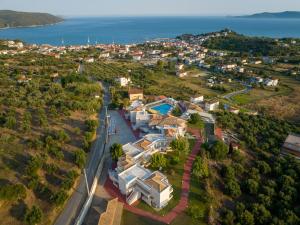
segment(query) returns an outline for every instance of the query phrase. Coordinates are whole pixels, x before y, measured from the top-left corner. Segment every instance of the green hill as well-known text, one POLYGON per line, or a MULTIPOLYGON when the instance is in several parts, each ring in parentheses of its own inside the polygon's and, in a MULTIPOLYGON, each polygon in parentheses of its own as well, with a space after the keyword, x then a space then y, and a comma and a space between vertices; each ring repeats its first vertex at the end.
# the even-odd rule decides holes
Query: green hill
POLYGON ((54 24, 63 21, 63 19, 46 13, 39 13, 23 12, 19 12, 7 10, 0 10, 0 28, 11 27, 19 27, 36 26, 54 24))
POLYGON ((240 18, 271 18, 288 19, 295 19, 299 18, 300 20, 300 12, 294 11, 284 11, 286 12, 268 13, 270 12, 259 13, 251 15, 241 16, 237 16, 240 18))

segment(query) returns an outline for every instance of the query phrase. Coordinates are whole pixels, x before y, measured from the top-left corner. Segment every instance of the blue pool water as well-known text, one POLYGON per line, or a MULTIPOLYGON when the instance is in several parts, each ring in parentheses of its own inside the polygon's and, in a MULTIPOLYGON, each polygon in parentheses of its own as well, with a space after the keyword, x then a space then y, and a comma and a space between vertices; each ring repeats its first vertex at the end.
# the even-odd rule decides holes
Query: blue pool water
POLYGON ((165 103, 160 105, 159 105, 151 108, 151 109, 156 111, 160 113, 162 115, 167 115, 171 110, 173 108, 172 105, 165 103))

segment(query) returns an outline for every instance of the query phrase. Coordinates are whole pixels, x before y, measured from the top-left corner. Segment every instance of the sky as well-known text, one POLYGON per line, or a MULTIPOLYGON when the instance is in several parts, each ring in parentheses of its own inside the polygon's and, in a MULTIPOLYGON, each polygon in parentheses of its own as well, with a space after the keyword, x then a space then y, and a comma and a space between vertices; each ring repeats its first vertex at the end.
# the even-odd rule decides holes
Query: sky
POLYGON ((0 9, 7 9, 20 11, 41 12, 46 12, 62 16, 150 16, 154 15, 165 16, 201 16, 238 15, 250 14, 260 12, 300 11, 300 0, 0 0, 0 9))

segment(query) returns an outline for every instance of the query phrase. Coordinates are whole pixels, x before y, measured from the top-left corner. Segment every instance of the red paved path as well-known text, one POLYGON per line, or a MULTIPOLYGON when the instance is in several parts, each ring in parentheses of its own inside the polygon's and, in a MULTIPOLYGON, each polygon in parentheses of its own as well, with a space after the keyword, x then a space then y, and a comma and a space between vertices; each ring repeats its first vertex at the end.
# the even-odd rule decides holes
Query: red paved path
POLYGON ((191 153, 188 157, 185 163, 184 168, 184 173, 182 179, 182 189, 181 196, 179 202, 169 213, 164 216, 160 216, 138 208, 126 204, 125 196, 122 196, 119 191, 112 183, 108 178, 105 184, 105 188, 110 195, 114 197, 118 197, 120 201, 124 203, 124 208, 129 211, 138 215, 142 216, 168 224, 170 224, 179 214, 183 213, 188 206, 188 200, 190 185, 192 165, 196 157, 200 151, 201 142, 201 138, 198 130, 194 130, 190 129, 189 132, 196 136, 196 142, 194 147, 191 153))

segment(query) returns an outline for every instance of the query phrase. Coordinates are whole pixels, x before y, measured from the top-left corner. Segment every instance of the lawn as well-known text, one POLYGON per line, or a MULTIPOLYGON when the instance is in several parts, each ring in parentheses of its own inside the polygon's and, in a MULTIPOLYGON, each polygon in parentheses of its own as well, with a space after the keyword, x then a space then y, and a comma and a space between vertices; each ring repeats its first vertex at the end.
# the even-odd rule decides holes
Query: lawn
POLYGON ((291 89, 288 87, 284 85, 280 86, 278 91, 275 91, 274 88, 264 88, 266 89, 256 88, 252 89, 249 93, 237 95, 233 97, 232 98, 235 104, 242 105, 244 105, 252 103, 265 99, 277 96, 281 96, 288 95, 290 92, 291 94, 291 89))

